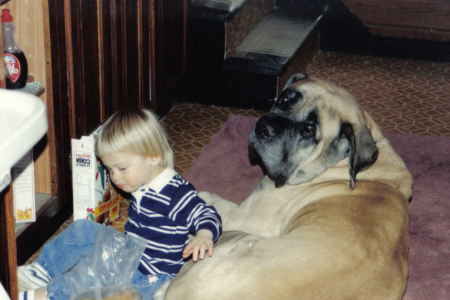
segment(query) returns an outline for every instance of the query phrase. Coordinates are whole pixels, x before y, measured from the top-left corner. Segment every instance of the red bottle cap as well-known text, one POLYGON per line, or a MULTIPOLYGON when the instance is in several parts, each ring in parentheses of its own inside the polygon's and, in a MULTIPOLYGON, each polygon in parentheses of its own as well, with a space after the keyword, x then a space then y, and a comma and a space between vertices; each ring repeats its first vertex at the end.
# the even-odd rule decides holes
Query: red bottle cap
POLYGON ((2 9, 2 13, 1 20, 3 22, 11 22, 13 21, 13 17, 12 16, 10 13, 10 9, 2 9))

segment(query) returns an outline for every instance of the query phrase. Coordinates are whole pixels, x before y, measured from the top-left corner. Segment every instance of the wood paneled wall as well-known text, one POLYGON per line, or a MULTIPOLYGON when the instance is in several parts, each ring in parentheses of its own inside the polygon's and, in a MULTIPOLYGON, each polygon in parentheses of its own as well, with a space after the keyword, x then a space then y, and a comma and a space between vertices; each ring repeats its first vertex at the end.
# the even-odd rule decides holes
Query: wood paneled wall
POLYGON ((68 27, 66 28, 70 99, 71 125, 71 133, 77 138, 92 131, 95 127, 114 112, 125 108, 150 106, 150 78, 149 73, 151 60, 150 51, 150 6, 154 2, 141 0, 109 0, 105 1, 97 0, 86 1, 76 0, 64 0, 68 27))

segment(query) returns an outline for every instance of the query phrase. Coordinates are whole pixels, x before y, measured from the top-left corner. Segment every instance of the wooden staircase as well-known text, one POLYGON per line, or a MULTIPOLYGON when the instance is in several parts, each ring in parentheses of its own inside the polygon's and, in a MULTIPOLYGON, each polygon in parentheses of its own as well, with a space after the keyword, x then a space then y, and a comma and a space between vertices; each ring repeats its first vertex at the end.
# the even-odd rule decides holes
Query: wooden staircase
POLYGON ((249 109, 269 110, 281 89, 292 74, 305 71, 307 66, 319 48, 318 27, 323 13, 313 9, 303 9, 286 5, 278 6, 274 0, 192 0, 189 8, 188 59, 188 74, 178 89, 176 96, 179 101, 249 109))

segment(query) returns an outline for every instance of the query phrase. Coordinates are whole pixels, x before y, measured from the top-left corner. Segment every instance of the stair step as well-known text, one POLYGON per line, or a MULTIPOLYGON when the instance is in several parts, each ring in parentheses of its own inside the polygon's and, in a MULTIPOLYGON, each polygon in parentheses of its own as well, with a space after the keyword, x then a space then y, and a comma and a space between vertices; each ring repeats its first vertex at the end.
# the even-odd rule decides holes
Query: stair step
POLYGON ((233 53, 224 61, 224 69, 247 71, 263 74, 280 76, 286 66, 291 60, 304 42, 319 24, 322 15, 316 12, 279 8, 274 8, 263 18, 243 40, 233 53))
POLYGON ((270 110, 277 96, 291 75, 306 71, 307 66, 319 49, 319 24, 322 14, 313 10, 307 10, 297 6, 293 8, 273 6, 274 0, 192 0, 191 5, 195 1, 198 6, 189 12, 190 22, 189 30, 191 43, 188 52, 189 62, 188 75, 183 79, 173 96, 173 100, 247 109, 270 110), (230 13, 235 14, 233 18, 224 22, 220 14, 222 10, 224 19, 230 13), (225 6, 228 2, 231 6, 225 6))
POLYGON ((251 0, 191 0, 190 5, 190 15, 194 17, 224 22, 228 22, 231 18, 232 19, 245 4, 251 0))

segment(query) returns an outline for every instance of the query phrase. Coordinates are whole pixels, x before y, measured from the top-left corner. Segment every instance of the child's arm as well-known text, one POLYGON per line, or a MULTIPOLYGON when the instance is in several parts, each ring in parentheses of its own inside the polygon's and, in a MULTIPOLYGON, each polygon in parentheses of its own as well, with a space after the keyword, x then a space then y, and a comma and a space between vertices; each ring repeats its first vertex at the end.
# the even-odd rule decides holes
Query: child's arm
POLYGON ((204 259, 207 250, 210 257, 213 255, 214 247, 214 243, 219 237, 222 232, 222 226, 221 217, 213 206, 208 206, 198 195, 193 185, 183 180, 183 184, 178 187, 175 194, 172 195, 172 199, 180 199, 177 201, 170 201, 173 207, 168 215, 181 225, 188 227, 189 231, 196 235, 186 246, 182 254, 182 258, 188 258, 191 254, 193 260, 204 259))
POLYGON ((183 252, 183 258, 188 258, 192 253, 192 258, 195 263, 199 259, 197 258, 204 259, 206 251, 208 251, 208 255, 211 257, 213 254, 214 247, 213 236, 212 232, 206 229, 203 229, 198 231, 196 235, 188 244, 185 248, 183 252))

